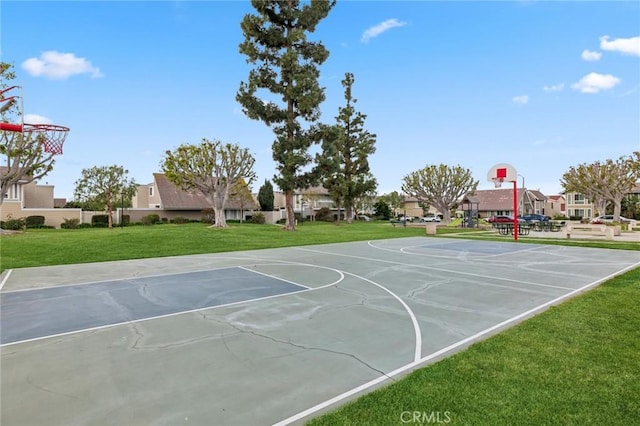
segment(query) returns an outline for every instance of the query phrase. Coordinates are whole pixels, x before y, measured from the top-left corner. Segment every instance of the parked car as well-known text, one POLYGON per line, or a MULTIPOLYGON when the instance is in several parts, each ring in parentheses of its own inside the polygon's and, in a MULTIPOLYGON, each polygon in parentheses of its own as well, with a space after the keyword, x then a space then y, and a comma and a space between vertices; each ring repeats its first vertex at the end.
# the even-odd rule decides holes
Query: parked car
MULTIPOLYGON (((614 216, 612 215, 603 215, 592 219, 590 223, 611 223, 615 220, 613 220, 614 216)), ((636 226, 637 222, 635 219, 629 219, 622 216, 619 217, 619 222, 621 223, 625 223, 629 224, 633 226, 636 226)))
POLYGON ((538 214, 529 214, 527 215, 521 216, 520 218, 528 222, 545 222, 550 220, 551 219, 549 216, 538 214))
POLYGON ((440 222, 441 220, 442 219, 438 216, 425 216, 420 219, 420 222, 424 223, 425 222, 440 222))
POLYGON ((413 220, 413 218, 411 217, 399 216, 398 219, 398 221, 403 222, 412 222, 413 220))
POLYGON ((371 220, 369 216, 365 215, 358 215, 357 218, 357 220, 364 221, 369 221, 371 220))
MULTIPOLYGON (((486 220, 490 223, 507 223, 511 222, 511 224, 514 220, 514 218, 510 216, 500 215, 496 216, 493 216, 486 220)), ((525 220, 521 218, 518 218, 518 222, 525 222, 525 220)))

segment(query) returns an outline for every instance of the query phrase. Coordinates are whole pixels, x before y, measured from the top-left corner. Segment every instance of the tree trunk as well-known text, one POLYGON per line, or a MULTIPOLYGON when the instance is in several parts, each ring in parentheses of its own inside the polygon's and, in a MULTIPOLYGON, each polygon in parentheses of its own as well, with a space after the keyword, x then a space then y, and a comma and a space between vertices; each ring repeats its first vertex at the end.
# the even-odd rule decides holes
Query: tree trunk
POLYGON ((112 229, 113 225, 112 210, 111 204, 107 206, 108 224, 108 228, 111 229, 112 229))
POLYGON ((605 199, 598 199, 593 201, 595 209, 597 210, 599 216, 605 215, 606 213, 606 208, 609 203, 609 201, 605 199))
POLYGON ((215 221, 212 227, 220 228, 224 228, 228 227, 224 213, 224 209, 214 206, 215 221))
POLYGON ((621 210, 622 196, 614 198, 614 211, 613 209, 614 220, 615 220, 619 221, 620 219, 621 210))
POLYGON ((285 192, 286 217, 286 223, 284 229, 288 231, 292 231, 295 230, 295 218, 293 206, 293 194, 290 190, 285 192))

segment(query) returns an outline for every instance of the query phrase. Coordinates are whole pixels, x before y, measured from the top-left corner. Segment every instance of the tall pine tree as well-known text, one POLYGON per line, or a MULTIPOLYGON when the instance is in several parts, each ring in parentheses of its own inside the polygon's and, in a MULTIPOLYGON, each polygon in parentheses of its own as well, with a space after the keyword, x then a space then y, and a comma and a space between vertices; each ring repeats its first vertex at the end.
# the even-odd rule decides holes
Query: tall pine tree
POLYGON ((240 51, 254 67, 249 73, 248 82, 242 82, 236 97, 246 115, 252 119, 260 120, 273 129, 276 139, 273 144, 273 155, 279 174, 274 177, 274 181, 285 194, 286 212, 285 230, 294 230, 293 190, 308 187, 314 183, 315 174, 305 168, 312 160, 308 150, 317 139, 315 124, 320 116, 319 106, 325 100, 324 89, 319 86, 319 66, 327 60, 329 53, 322 43, 307 41, 307 34, 314 32, 319 22, 326 17, 335 4, 335 0, 314 0, 302 2, 298 0, 275 1, 271 0, 251 0, 257 14, 246 14, 240 25, 246 39, 239 46, 240 51), (259 97, 269 91, 273 98, 281 100, 284 105, 259 97))
POLYGON ((355 80, 353 74, 347 72, 342 82, 346 105, 340 108, 336 124, 323 134, 323 146, 322 155, 317 159, 322 175, 323 184, 338 204, 344 203, 347 221, 351 222, 354 215, 354 205, 357 199, 374 191, 378 185, 370 170, 368 157, 375 152, 376 135, 371 133, 364 129, 366 115, 355 110, 356 99, 352 95, 352 87, 355 80))

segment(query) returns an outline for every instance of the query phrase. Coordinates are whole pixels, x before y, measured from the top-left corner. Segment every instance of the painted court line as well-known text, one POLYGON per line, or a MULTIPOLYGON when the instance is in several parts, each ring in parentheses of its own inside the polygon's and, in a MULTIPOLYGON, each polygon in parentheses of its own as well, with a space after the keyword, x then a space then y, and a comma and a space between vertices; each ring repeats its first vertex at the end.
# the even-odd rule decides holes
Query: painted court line
POLYGON ((152 320, 165 318, 212 309, 216 309, 226 307, 237 305, 244 303, 250 303, 305 292, 312 290, 302 289, 302 290, 268 296, 223 304, 170 313, 156 316, 109 324, 61 333, 27 339, 19 341, 0 344, 0 347, 10 346, 14 345, 57 337, 72 335, 84 332, 100 330, 118 326, 138 323, 152 320))
POLYGON ((277 276, 265 273, 255 270, 249 268, 244 266, 238 266, 237 268, 250 272, 264 276, 270 278, 291 284, 307 289, 311 289, 311 287, 298 283, 278 277, 277 276))
POLYGON ((285 426, 309 416, 319 411, 327 408, 348 398, 409 370, 474 341, 494 331, 532 315, 536 314, 549 307, 566 300, 577 294, 596 286, 616 276, 640 266, 640 261, 619 271, 574 290, 568 293, 506 320, 446 347, 397 369, 343 393, 272 425, 275 426, 285 426))
POLYGON ((77 283, 62 284, 42 287, 37 287, 22 289, 18 289, 5 292, 6 293, 10 293, 25 292, 39 290, 77 286, 86 286, 105 283, 118 282, 132 280, 137 280, 149 278, 167 277, 173 275, 179 275, 204 272, 210 272, 238 268, 242 268, 239 266, 224 266, 224 267, 193 270, 182 272, 175 272, 162 274, 144 275, 138 275, 121 278, 109 279, 98 281, 92 281, 77 283))
MULTIPOLYGON (((344 274, 340 271, 333 268, 309 264, 295 263, 304 266, 313 266, 334 271, 339 275, 339 278, 333 282, 317 288, 313 288, 258 272, 248 268, 239 266, 212 269, 219 270, 239 268, 255 274, 261 275, 280 280, 302 288, 301 290, 234 302, 182 311, 132 320, 92 327, 60 333, 1 344, 0 347, 4 347, 46 339, 71 335, 86 332, 99 330, 124 325, 165 318, 202 311, 210 309, 215 309, 237 305, 244 303, 249 303, 266 300, 274 298, 307 292, 320 290, 329 287, 334 286, 339 283, 344 279, 344 274)), ((157 277, 183 274, 179 273, 177 274, 164 274, 152 276, 157 277)), ((206 272, 211 270, 210 269, 195 272, 206 272)), ((93 282, 90 284, 96 284, 100 282, 93 282)), ((6 280, 7 277, 4 278, 3 285, 6 280)), ((296 262, 286 262, 290 264, 296 262)), ((50 289, 56 287, 46 287, 50 289)), ((114 281, 123 281, 121 280, 111 280, 114 281)), ((272 262, 267 265, 273 265, 272 262)))
POLYGON ((366 278, 349 272, 343 271, 346 274, 365 281, 378 287, 388 293, 398 301, 404 308, 407 312, 411 320, 414 329, 415 343, 414 360, 418 360, 421 355, 422 346, 421 331, 419 324, 415 315, 411 309, 400 297, 390 290, 380 284, 366 278))
POLYGON ((358 259, 377 262, 389 263, 414 268, 425 269, 454 274, 470 276, 478 278, 483 278, 522 284, 550 288, 565 290, 573 290, 573 288, 532 282, 520 280, 508 279, 507 278, 467 272, 456 270, 432 267, 430 266, 418 265, 384 259, 372 258, 361 256, 334 253, 299 247, 295 249, 329 255, 341 257, 357 258, 358 259))
POLYGON ((1 291, 11 274, 13 270, 12 269, 8 269, 6 274, 5 276, 0 283, 0 291, 1 291))

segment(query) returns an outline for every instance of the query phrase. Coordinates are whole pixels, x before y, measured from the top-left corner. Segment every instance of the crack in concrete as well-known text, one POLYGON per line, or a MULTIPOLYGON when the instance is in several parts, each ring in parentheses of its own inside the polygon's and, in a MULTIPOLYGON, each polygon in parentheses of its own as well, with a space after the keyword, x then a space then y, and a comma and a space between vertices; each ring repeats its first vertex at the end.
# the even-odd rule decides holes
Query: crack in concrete
POLYGON ((444 279, 439 281, 431 282, 425 282, 425 285, 416 289, 412 290, 408 295, 409 298, 413 298, 417 293, 427 292, 426 291, 437 286, 452 282, 451 281, 451 279, 444 279))
POLYGON ((286 341, 252 331, 244 330, 232 324, 228 324, 232 327, 242 333, 249 334, 272 341, 276 343, 285 344, 303 350, 315 350, 348 357, 354 359, 359 363, 392 381, 397 381, 394 377, 388 375, 383 371, 376 368, 353 354, 329 349, 307 346, 289 341, 286 341))
POLYGON ((358 296, 362 299, 358 302, 337 305, 333 304, 325 305, 319 308, 312 314, 307 319, 313 319, 317 315, 348 308, 356 306, 363 306, 368 303, 368 298, 366 294, 361 292, 355 291, 340 287, 338 285, 333 286, 338 290, 358 296))
POLYGON ((62 392, 52 390, 45 387, 36 383, 32 380, 30 376, 29 375, 26 379, 27 383, 33 387, 39 390, 56 395, 63 396, 71 399, 83 401, 84 399, 80 397, 62 392))
POLYGON ((131 325, 136 335, 138 336, 135 341, 131 347, 131 349, 144 349, 138 346, 139 341, 143 338, 144 338, 144 334, 138 329, 137 323, 133 322, 135 323, 131 323, 131 325))

